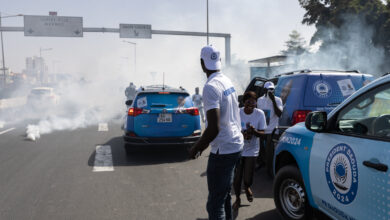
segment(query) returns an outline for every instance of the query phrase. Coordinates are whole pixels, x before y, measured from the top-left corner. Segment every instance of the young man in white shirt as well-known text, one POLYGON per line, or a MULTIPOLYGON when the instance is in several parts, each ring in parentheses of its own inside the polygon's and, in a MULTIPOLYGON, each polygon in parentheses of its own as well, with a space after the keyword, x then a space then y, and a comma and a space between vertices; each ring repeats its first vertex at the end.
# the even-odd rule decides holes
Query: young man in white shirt
POLYGON ((272 175, 272 171, 273 155, 274 151, 272 143, 272 133, 275 128, 279 125, 279 119, 282 114, 283 109, 283 105, 282 100, 274 95, 274 91, 275 87, 272 82, 266 82, 264 85, 265 93, 262 97, 258 98, 257 103, 257 108, 262 109, 266 117, 267 127, 265 130, 265 137, 260 139, 260 156, 259 154, 260 163, 266 163, 267 170, 270 175, 272 175))
POLYGON ((211 150, 208 161, 207 172, 207 180, 209 193, 207 204, 207 209, 210 220, 218 219, 233 219, 231 203, 231 190, 233 179, 233 174, 235 166, 240 157, 240 153, 243 147, 243 136, 241 132, 241 128, 239 111, 237 95, 230 79, 220 72, 221 64, 220 52, 213 46, 204 46, 201 51, 201 65, 208 78, 203 90, 203 101, 206 114, 206 128, 200 139, 190 150, 190 158, 194 159, 199 155, 211 144, 211 150))
POLYGON ((244 93, 243 97, 244 107, 240 109, 240 116, 241 122, 242 132, 244 136, 244 145, 243 150, 241 154, 241 159, 235 170, 234 183, 233 182, 234 189, 236 196, 236 200, 232 207, 237 210, 241 204, 240 193, 241 195, 241 183, 243 179, 247 199, 249 202, 253 202, 253 194, 250 187, 251 187, 253 182, 254 170, 256 163, 256 159, 259 154, 259 137, 264 135, 264 131, 266 128, 266 121, 265 116, 262 110, 256 108, 256 102, 257 98, 255 93, 252 91, 244 93))

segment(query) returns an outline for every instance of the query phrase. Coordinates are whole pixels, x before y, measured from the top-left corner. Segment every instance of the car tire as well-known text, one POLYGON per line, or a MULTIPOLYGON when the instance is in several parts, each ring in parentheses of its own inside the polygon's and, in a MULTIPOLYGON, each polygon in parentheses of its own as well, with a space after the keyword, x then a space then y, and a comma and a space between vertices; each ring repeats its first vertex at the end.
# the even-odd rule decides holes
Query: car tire
POLYGON ((301 174, 297 167, 293 165, 288 165, 281 168, 276 174, 273 187, 274 199, 275 204, 279 212, 284 219, 295 220, 307 220, 312 219, 313 211, 310 205, 308 200, 307 195, 301 174))

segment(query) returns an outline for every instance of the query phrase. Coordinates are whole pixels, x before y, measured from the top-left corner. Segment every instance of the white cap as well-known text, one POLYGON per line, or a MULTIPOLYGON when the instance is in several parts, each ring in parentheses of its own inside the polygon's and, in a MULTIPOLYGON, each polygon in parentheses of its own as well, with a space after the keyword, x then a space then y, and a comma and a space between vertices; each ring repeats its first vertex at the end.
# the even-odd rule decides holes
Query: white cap
POLYGON ((220 53, 216 48, 211 45, 210 46, 206 46, 202 48, 201 53, 201 58, 204 62, 205 66, 208 70, 220 70, 221 68, 221 62, 220 53))
POLYGON ((274 83, 269 81, 264 84, 264 88, 269 89, 275 89, 274 83))

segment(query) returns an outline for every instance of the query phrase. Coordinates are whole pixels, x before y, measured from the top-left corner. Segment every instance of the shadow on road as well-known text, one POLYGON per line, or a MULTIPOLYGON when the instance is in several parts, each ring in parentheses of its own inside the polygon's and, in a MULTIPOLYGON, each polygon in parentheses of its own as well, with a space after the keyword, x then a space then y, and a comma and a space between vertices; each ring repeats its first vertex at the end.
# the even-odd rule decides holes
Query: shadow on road
MULTIPOLYGON (((100 145, 110 145, 111 147, 114 167, 117 166, 139 166, 161 164, 167 163, 171 163, 184 162, 188 160, 188 154, 186 146, 152 146, 138 147, 131 154, 127 154, 124 148, 124 144, 122 136, 112 138, 112 139, 107 142, 100 145)), ((95 156, 95 150, 90 156, 88 162, 88 166, 94 166, 95 156)))
POLYGON ((260 220, 267 219, 278 220, 282 220, 282 217, 281 217, 276 209, 272 209, 274 210, 270 210, 259 214, 251 218, 246 219, 249 220, 260 220))
POLYGON ((273 186, 273 178, 270 177, 267 173, 265 168, 263 168, 255 172, 254 177, 253 184, 251 188, 253 192, 254 197, 257 198, 273 198, 272 188, 273 186))

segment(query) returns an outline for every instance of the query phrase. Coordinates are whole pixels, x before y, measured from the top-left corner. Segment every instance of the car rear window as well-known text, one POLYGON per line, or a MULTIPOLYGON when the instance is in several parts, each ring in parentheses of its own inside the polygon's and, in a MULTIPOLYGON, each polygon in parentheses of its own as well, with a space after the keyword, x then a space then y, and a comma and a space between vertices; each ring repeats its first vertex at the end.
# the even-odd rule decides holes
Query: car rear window
POLYGON ((335 107, 357 90, 364 86, 368 79, 366 76, 360 75, 309 75, 307 79, 304 102, 304 106, 311 107, 335 107))
POLYGON ((34 89, 36 90, 32 90, 31 93, 35 95, 48 95, 52 92, 50 90, 40 89, 34 89))
POLYGON ((134 103, 134 107, 141 108, 148 108, 146 109, 155 108, 176 108, 181 106, 184 107, 192 107, 192 102, 188 93, 165 93, 167 94, 159 93, 142 93, 137 96, 137 97, 134 103))

